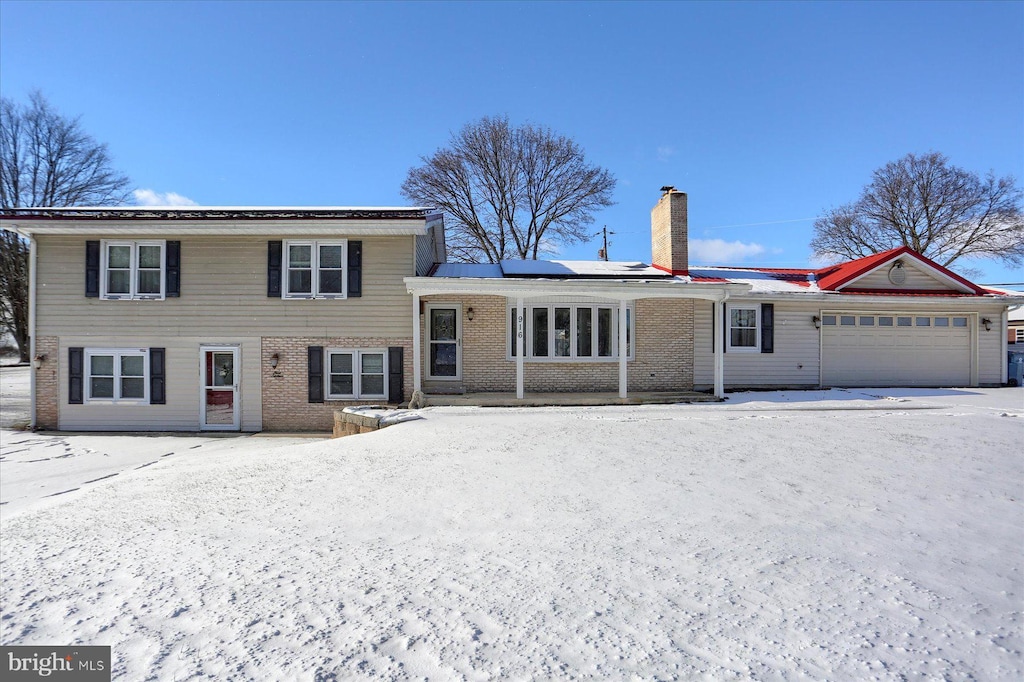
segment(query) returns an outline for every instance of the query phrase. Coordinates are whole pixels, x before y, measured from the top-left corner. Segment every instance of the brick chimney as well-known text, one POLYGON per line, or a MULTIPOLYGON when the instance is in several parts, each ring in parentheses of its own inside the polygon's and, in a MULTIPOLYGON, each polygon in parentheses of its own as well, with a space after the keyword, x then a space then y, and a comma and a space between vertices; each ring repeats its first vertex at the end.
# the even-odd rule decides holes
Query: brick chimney
POLYGON ((663 193, 651 214, 652 236, 652 265, 674 275, 686 275, 688 270, 688 252, 687 195, 670 186, 660 188, 663 193))

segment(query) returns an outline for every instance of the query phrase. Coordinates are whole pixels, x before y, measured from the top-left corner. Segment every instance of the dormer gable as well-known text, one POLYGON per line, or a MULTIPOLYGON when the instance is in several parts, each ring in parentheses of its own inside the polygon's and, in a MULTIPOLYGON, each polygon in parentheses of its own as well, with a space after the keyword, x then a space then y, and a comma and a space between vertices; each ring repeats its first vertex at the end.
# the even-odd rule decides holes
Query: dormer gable
POLYGON ((911 249, 904 246, 852 261, 821 269, 817 273, 818 286, 821 290, 849 293, 874 293, 903 294, 926 293, 930 294, 985 295, 987 291, 911 249))

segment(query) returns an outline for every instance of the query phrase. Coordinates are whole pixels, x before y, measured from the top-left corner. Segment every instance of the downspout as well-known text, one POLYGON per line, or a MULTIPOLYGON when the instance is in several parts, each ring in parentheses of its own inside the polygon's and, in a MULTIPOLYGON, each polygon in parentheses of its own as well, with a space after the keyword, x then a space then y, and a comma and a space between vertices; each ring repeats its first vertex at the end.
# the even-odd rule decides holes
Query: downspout
POLYGON ((724 400, 724 354, 725 340, 724 335, 726 310, 725 303, 730 298, 727 290, 720 301, 714 301, 718 314, 712 316, 714 347, 714 394, 716 398, 724 400))
MULTIPOLYGON (((30 429, 34 431, 37 425, 36 394, 36 384, 37 374, 35 358, 37 354, 36 347, 36 302, 37 280, 37 242, 31 234, 27 234, 29 245, 29 303, 28 318, 30 350, 29 356, 30 376, 30 429)), ((51 361, 57 361, 57 358, 52 358, 51 361)))
POLYGON ((1000 384, 1006 384, 1008 381, 1008 318, 1009 306, 1004 306, 1001 315, 1000 325, 1001 343, 1001 350, 1000 355, 1001 359, 1000 384))

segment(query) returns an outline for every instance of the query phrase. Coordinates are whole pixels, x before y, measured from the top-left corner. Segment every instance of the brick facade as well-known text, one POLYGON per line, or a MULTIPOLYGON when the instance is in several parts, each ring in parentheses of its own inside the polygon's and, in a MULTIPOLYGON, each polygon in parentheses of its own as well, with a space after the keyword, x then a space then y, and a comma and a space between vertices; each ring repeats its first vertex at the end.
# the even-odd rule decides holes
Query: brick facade
POLYGON ((35 370, 36 428, 43 430, 56 430, 59 425, 59 371, 60 363, 66 359, 60 357, 59 338, 54 336, 46 336, 36 338, 35 351, 37 356, 42 356, 46 358, 39 369, 35 370))
POLYGON ((403 362, 404 380, 402 402, 407 401, 411 396, 413 381, 412 338, 398 339, 393 338, 311 337, 263 337, 261 346, 261 368, 263 429, 269 431, 332 431, 334 423, 333 411, 351 405, 364 405, 371 401, 326 400, 322 403, 308 403, 308 346, 321 346, 326 348, 372 349, 399 346, 404 347, 403 362), (276 369, 271 367, 271 358, 276 352, 280 360, 276 369))
MULTIPOLYGON (((694 304, 692 299, 642 299, 635 302, 636 357, 628 363, 628 391, 676 391, 693 390, 693 318, 694 304)), ((434 296, 423 298, 427 303, 459 303, 462 307, 462 381, 458 384, 467 392, 514 392, 516 388, 516 361, 508 359, 509 315, 506 298, 495 296, 434 296), (470 322, 467 313, 473 307, 474 319, 470 322)), ((524 391, 529 392, 598 392, 618 390, 619 362, 564 362, 550 361, 534 362, 527 360, 524 364, 524 391)), ((425 391, 429 393, 433 383, 426 378, 428 351, 425 316, 421 316, 425 391)))
POLYGON ((661 196, 651 213, 652 233, 652 263, 674 274, 685 274, 688 269, 688 213, 687 194, 672 189, 661 196))

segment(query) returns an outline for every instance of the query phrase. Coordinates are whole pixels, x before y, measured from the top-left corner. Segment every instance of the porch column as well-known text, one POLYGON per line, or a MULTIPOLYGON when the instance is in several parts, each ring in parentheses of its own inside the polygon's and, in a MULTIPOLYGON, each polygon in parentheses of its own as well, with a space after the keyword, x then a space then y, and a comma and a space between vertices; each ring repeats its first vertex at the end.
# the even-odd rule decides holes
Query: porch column
POLYGON ((422 378, 421 360, 422 362, 420 319, 419 315, 420 307, 420 298, 418 293, 413 293, 413 301, 412 305, 413 319, 413 383, 414 391, 421 391, 422 387, 422 378))
POLYGON ((723 299, 721 303, 717 301, 713 301, 714 309, 717 313, 712 316, 712 320, 714 343, 714 395, 720 399, 724 399, 724 334, 725 322, 724 322, 726 310, 723 299))
POLYGON ((516 301, 516 391, 517 399, 524 399, 524 363, 525 343, 524 339, 525 333, 525 322, 524 299, 519 296, 516 301))
POLYGON ((627 367, 627 303, 625 299, 620 300, 619 315, 619 338, 618 342, 619 356, 619 397, 625 399, 627 395, 628 372, 627 367))

